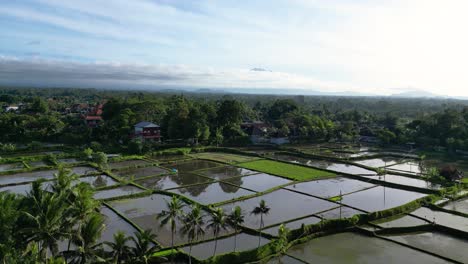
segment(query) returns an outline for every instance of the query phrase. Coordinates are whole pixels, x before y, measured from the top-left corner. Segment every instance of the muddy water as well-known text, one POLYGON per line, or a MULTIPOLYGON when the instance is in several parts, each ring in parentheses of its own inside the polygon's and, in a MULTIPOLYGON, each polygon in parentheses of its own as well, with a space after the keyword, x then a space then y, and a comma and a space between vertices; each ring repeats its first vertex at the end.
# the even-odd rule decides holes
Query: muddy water
POLYGON ((160 190, 164 190, 172 188, 178 188, 187 185, 197 184, 210 182, 211 180, 207 178, 194 174, 190 173, 179 173, 175 174, 171 174, 164 176, 160 176, 139 180, 138 179, 137 183, 147 188, 151 189, 160 190))
POLYGON ((22 185, 18 185, 10 186, 0 187, 0 192, 6 191, 11 193, 25 195, 31 190, 31 184, 20 184, 22 185))
POLYGON ((377 263, 412 264, 427 263, 425 264, 448 263, 446 261, 394 243, 377 238, 351 233, 341 233, 310 240, 310 241, 293 247, 288 250, 287 254, 302 259, 306 260, 310 263, 333 264, 339 263, 354 264, 373 264, 377 263))
POLYGON ((265 200, 266 204, 270 209, 269 213, 263 216, 264 226, 267 226, 280 223, 289 220, 309 215, 338 206, 336 204, 323 200, 300 194, 290 191, 281 189, 259 197, 250 198, 246 200, 229 204, 222 207, 229 211, 235 206, 239 205, 245 214, 245 225, 251 228, 258 229, 260 222, 260 216, 254 215, 250 213, 259 203, 261 199, 265 200))
POLYGON ((94 168, 86 166, 77 166, 79 167, 75 167, 71 168, 72 173, 74 173, 78 175, 84 175, 96 172, 97 170, 94 168))
POLYGON ((399 206, 407 203, 422 197, 426 196, 426 194, 386 187, 378 186, 373 188, 343 196, 342 203, 348 205, 370 212, 383 210, 399 206))
POLYGON ((340 195, 340 190, 344 194, 372 187, 376 185, 365 182, 357 180, 340 177, 336 178, 305 182, 296 184, 286 187, 286 188, 290 189, 295 190, 309 194, 326 198, 335 196, 340 195))
MULTIPOLYGON (((210 241, 199 244, 192 246, 192 255, 197 258, 203 260, 213 256, 214 250, 215 241, 210 241)), ((259 242, 259 238, 249 234, 241 233, 237 235, 237 247, 236 251, 243 251, 253 249, 257 247, 259 242)), ((234 235, 226 238, 218 239, 217 244, 216 255, 220 255, 226 253, 234 251, 234 235)), ((261 246, 269 242, 269 240, 261 237, 260 244, 261 246)), ((185 252, 189 252, 189 247, 182 248, 185 252)))
POLYGON ((302 264, 306 263, 293 258, 286 255, 287 256, 283 256, 278 260, 277 256, 269 260, 266 264, 302 264))
POLYGON ((257 174, 240 178, 233 178, 225 180, 224 181, 232 184, 258 192, 262 192, 280 185, 291 183, 291 181, 280 177, 270 175, 263 173, 257 174))
MULTIPOLYGON (((220 182, 204 184, 183 188, 175 189, 170 190, 170 192, 179 194, 185 196, 202 204, 206 205, 231 200, 240 197, 255 194, 255 193, 239 187, 232 185, 220 182)), ((242 178, 239 178, 239 181, 242 181, 242 178)))

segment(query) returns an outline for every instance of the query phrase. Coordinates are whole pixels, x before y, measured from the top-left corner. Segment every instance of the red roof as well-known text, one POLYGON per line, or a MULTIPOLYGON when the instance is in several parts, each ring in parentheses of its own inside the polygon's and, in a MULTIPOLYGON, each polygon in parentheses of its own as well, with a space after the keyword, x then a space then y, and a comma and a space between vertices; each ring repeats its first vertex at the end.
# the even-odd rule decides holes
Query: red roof
POLYGON ((100 116, 86 116, 85 119, 88 120, 102 120, 102 117, 100 116))

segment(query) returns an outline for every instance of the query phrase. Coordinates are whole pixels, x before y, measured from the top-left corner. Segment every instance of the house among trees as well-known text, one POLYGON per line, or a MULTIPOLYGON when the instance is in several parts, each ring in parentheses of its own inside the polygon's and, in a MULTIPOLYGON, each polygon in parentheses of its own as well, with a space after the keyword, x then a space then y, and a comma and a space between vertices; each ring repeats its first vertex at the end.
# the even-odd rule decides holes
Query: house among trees
POLYGON ((446 179, 452 181, 456 181, 460 180, 464 177, 464 173, 453 166, 449 165, 448 165, 441 168, 439 168, 439 174, 446 179))
POLYGON ((160 142, 161 140, 160 126, 151 122, 145 121, 140 122, 135 125, 134 126, 134 134, 131 136, 136 139, 139 139, 144 142, 145 141, 151 141, 160 142))
POLYGON ((251 122, 245 122, 241 124, 241 128, 243 132, 247 134, 249 136, 252 143, 265 143, 269 141, 268 136, 268 130, 270 126, 264 122, 260 121, 253 121, 251 122))
POLYGON ((85 122, 88 127, 93 128, 97 127, 101 124, 103 120, 101 114, 102 116, 103 110, 103 104, 99 104, 94 107, 93 107, 86 109, 86 114, 84 114, 84 118, 85 122))

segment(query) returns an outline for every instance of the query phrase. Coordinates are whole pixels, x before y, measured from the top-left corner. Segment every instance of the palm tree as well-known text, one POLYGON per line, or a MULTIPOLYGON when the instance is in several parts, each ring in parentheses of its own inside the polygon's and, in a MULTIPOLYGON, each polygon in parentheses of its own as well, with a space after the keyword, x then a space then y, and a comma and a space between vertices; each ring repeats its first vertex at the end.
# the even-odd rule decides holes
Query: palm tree
POLYGON ((267 206, 265 201, 262 199, 257 207, 254 208, 251 213, 252 214, 256 215, 260 215, 260 221, 259 236, 259 240, 258 247, 260 247, 261 239, 261 230, 263 226, 263 215, 265 215, 269 213, 270 209, 271 208, 267 206))
POLYGON ((29 225, 20 231, 25 235, 26 243, 34 242, 38 242, 40 246, 39 250, 41 259, 47 259, 48 249, 55 257, 58 253, 58 241, 71 236, 69 226, 73 225, 73 223, 69 217, 65 217, 68 205, 63 194, 52 193, 42 190, 42 181, 37 181, 32 184, 32 188, 25 198, 25 204, 28 206, 27 211, 22 212, 29 225))
POLYGON ((192 247, 194 240, 198 240, 199 237, 204 235, 205 233, 204 227, 205 223, 203 219, 203 211, 199 205, 193 205, 191 212, 186 215, 183 220, 184 224, 182 228, 182 233, 187 235, 190 246, 189 251, 189 264, 191 264, 191 257, 192 247))
POLYGON ((283 225, 285 224, 281 224, 278 230, 278 238, 276 246, 277 246, 276 250, 278 253, 278 263, 281 263, 280 257, 286 253, 288 246, 288 240, 289 230, 283 225))
POLYGON ((104 262, 105 260, 98 256, 102 250, 101 243, 97 242, 101 236, 102 233, 105 227, 104 222, 105 221, 102 215, 98 213, 94 213, 87 218, 83 223, 80 229, 78 234, 74 236, 74 243, 77 247, 77 250, 65 252, 65 255, 70 255, 72 258, 72 263, 78 263, 82 264, 92 262, 92 263, 99 262, 104 262))
POLYGON ((152 231, 151 229, 147 229, 142 232, 134 232, 135 236, 131 238, 135 245, 131 250, 132 256, 134 261, 138 263, 142 263, 147 264, 150 257, 152 253, 156 251, 159 247, 151 242, 156 239, 156 235, 152 231))
POLYGON ((239 226, 243 224, 244 222, 244 216, 242 210, 240 206, 237 206, 233 208, 231 213, 228 217, 228 221, 229 225, 233 227, 235 231, 234 248, 234 252, 236 251, 237 243, 237 233, 239 226))
POLYGON ((112 258, 114 262, 114 263, 118 264, 128 259, 130 253, 130 249, 127 243, 130 239, 131 238, 127 237, 123 231, 119 231, 113 235, 113 242, 105 242, 106 246, 107 245, 111 248, 112 254, 112 258))
MULTIPOLYGON (((176 231, 177 223, 182 217, 184 213, 182 208, 186 205, 176 196, 172 196, 172 199, 168 202, 167 200, 166 203, 167 211, 165 210, 158 214, 156 218, 157 220, 161 220, 160 227, 164 226, 168 224, 170 225, 171 231, 171 246, 172 252, 174 249, 174 238, 176 231)), ((173 258, 171 254, 171 262, 173 262, 173 258)))
POLYGON ((217 240, 219 233, 222 229, 226 230, 228 225, 227 222, 227 217, 224 212, 225 211, 221 208, 215 208, 211 214, 211 218, 207 227, 208 229, 212 229, 215 237, 215 243, 213 257, 216 253, 217 245, 217 240))

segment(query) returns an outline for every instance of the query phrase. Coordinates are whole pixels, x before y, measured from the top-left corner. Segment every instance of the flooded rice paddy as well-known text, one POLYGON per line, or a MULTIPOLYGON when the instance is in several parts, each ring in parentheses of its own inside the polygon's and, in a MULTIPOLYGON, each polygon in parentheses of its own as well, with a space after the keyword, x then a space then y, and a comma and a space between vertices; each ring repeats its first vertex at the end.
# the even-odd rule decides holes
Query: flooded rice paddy
POLYGON ((124 185, 126 186, 121 186, 111 189, 101 190, 96 192, 94 196, 95 199, 103 199, 114 198, 116 197, 130 195, 140 193, 145 191, 137 187, 130 185, 124 185))
POLYGON ((392 188, 388 187, 379 186, 347 195, 343 195, 342 203, 350 206, 370 212, 385 210, 391 208, 399 206, 420 198, 421 198, 427 195, 425 194, 392 188))
POLYGON ((126 178, 132 178, 130 177, 139 178, 154 176, 169 173, 167 170, 156 166, 148 166, 150 167, 136 168, 131 168, 119 171, 115 171, 114 174, 118 175, 119 177, 126 178))
POLYGON ((464 263, 468 261, 468 251, 466 250, 468 247, 468 241, 455 237, 441 233, 437 232, 423 232, 421 233, 414 233, 401 235, 391 236, 387 237, 391 239, 414 247, 420 249, 435 253, 448 258, 464 263))
POLYGON ((176 189, 172 189, 170 192, 182 195, 187 197, 197 202, 205 205, 227 201, 244 196, 256 194, 254 192, 241 188, 237 186, 221 182, 214 182, 216 183, 201 184, 193 186, 176 189))
POLYGON ((205 170, 198 171, 199 174, 212 178, 216 180, 223 180, 228 179, 234 177, 244 176, 253 174, 257 173, 257 172, 243 168, 236 167, 232 166, 221 166, 223 167, 218 167, 205 170))
MULTIPOLYGON (((117 211, 141 229, 151 229, 157 236, 157 240, 164 248, 171 245, 171 226, 161 226, 158 214, 168 209, 165 202, 171 200, 171 194, 180 195, 204 205, 218 204, 229 214, 234 206, 240 206, 244 214, 244 227, 258 230, 260 226, 260 216, 251 213, 262 199, 270 209, 263 217, 261 245, 270 242, 264 237, 276 236, 281 223, 291 230, 333 219, 346 218, 361 214, 393 208, 423 197, 428 194, 381 186, 386 182, 433 190, 442 189, 440 185, 431 183, 422 179, 390 174, 379 176, 373 171, 355 165, 338 162, 300 158, 288 155, 272 154, 273 158, 285 161, 361 176, 362 180, 350 179, 345 176, 304 182, 295 182, 287 179, 218 162, 193 159, 187 156, 170 156, 153 158, 165 161, 163 167, 151 166, 150 162, 136 159, 109 163, 114 174, 126 178, 134 176, 136 185, 155 191, 152 195, 147 190, 131 185, 126 185, 90 166, 77 166, 69 169, 81 176, 79 180, 97 188, 95 199, 117 198, 107 202, 114 210, 102 205, 101 212, 105 217, 105 229, 100 241, 111 241, 115 233, 120 230, 131 236, 138 230, 113 210, 117 211), (128 199, 120 197, 143 192, 147 196, 128 199), (341 190, 342 200, 334 202, 330 198, 339 196, 341 190), (374 179, 380 182, 370 183, 366 179, 374 179), (169 194, 159 194, 157 190, 163 190, 169 194), (171 169, 176 169, 178 173, 171 173, 171 169)), ((447 263, 444 259, 422 252, 429 251, 464 263, 468 258, 464 250, 468 245, 468 240, 436 231, 427 232, 384 236, 403 245, 377 237, 370 237, 355 233, 341 233, 312 239, 305 243, 293 246, 280 259, 284 263, 447 263), (410 246, 424 250, 418 251, 410 248, 410 246)), ((414 227, 433 223, 468 233, 468 218, 423 207, 411 213, 371 222, 379 227, 368 225, 369 230, 377 231, 388 228, 414 227)), ((0 190, 24 195, 30 190, 32 181, 42 178, 50 181, 57 169, 50 169, 27 172, 14 172, 0 176, 0 190)), ((419 165, 416 161, 406 159, 402 164, 399 158, 383 157, 352 161, 362 165, 376 168, 381 167, 398 172, 418 174, 419 165)), ((205 235, 193 247, 192 254, 201 260, 213 256, 215 241, 206 241, 214 238, 213 230, 206 228, 210 217, 208 211, 204 211, 205 235)), ((217 255, 234 251, 233 228, 220 232, 216 251, 217 255)), ((242 232, 237 237, 237 251, 249 250, 258 247, 258 236, 242 232)), ((320 149, 330 155, 347 157, 380 153, 366 148, 353 147, 354 153, 341 151, 338 143, 336 149, 320 149)), ((468 198, 446 204, 445 209, 468 213, 468 198)), ((175 244, 188 253, 187 237, 178 230, 175 235, 175 244)), ((206 153, 207 158, 228 159, 232 161, 253 158, 234 155, 223 157, 223 153, 206 153)), ((0 164, 0 171, 10 171, 12 167, 19 166, 18 170, 25 169, 22 163, 0 164)), ((32 167, 52 166, 40 160, 26 163, 32 167)), ((61 162, 78 163, 77 159, 69 158, 61 162)), ((189 204, 184 202, 184 213, 190 212, 189 204)), ((47 190, 52 182, 45 182, 43 187, 47 190)), ((181 220, 175 220, 179 229, 182 225, 181 220)), ((278 263, 277 257, 266 263, 278 263)), ((274 151, 266 150, 270 154, 274 151)))
POLYGON ((146 166, 150 164, 149 162, 142 160, 127 160, 123 161, 113 162, 109 163, 109 168, 114 170, 115 169, 120 169, 130 167, 142 166, 146 166))
POLYGON ((212 181, 208 178, 200 176, 196 174, 190 173, 178 173, 174 174, 170 174, 163 176, 158 176, 135 181, 137 183, 149 189, 158 190, 166 190, 172 188, 179 188, 183 186, 190 185, 205 183, 212 181))
POLYGON ((388 228, 409 227, 424 225, 431 223, 429 222, 421 219, 410 215, 404 215, 400 216, 394 217, 387 219, 383 219, 379 221, 375 221, 374 224, 381 226, 379 227, 388 228))
POLYGON ((254 208, 259 204, 260 200, 264 199, 266 203, 271 208, 268 214, 263 216, 264 226, 268 226, 281 223, 285 221, 310 215, 336 207, 337 204, 297 193, 287 190, 281 189, 261 196, 252 198, 246 200, 228 204, 222 206, 224 209, 229 211, 236 206, 240 206, 245 214, 245 226, 255 229, 258 229, 260 224, 260 217, 251 213, 254 208))
POLYGON ((327 198, 337 196, 341 194, 345 194, 373 187, 377 186, 376 185, 362 181, 341 177, 336 177, 338 178, 320 180, 314 181, 310 181, 296 184, 286 187, 288 189, 302 192, 308 194, 321 197, 327 198))
POLYGON ((410 186, 427 189, 436 190, 440 189, 441 185, 426 180, 408 177, 398 175, 390 174, 386 174, 384 175, 364 176, 362 176, 367 178, 386 182, 410 186))
POLYGON ((279 177, 263 173, 259 173, 261 174, 256 174, 248 176, 243 177, 231 178, 223 181, 237 186, 258 192, 262 192, 278 186, 291 183, 293 181, 279 177))
POLYGON ((405 263, 417 264, 422 263, 429 263, 433 264, 440 263, 450 263, 442 259, 382 239, 373 237, 369 237, 354 233, 341 233, 313 239, 308 242, 294 246, 287 251, 288 255, 313 263, 330 264, 338 263, 361 264, 388 263, 396 264, 405 263))
MULTIPOLYGON (((201 260, 206 259, 214 255, 214 251, 215 241, 202 242, 204 243, 197 244, 192 247, 192 255, 201 260)), ((256 236, 244 233, 237 234, 237 251, 243 251, 252 249, 256 248, 259 244, 259 240, 258 236, 256 236)), ((229 237, 218 239, 217 243, 216 254, 221 254, 234 251, 234 236, 229 236, 229 237)), ((269 240, 262 237, 260 240, 260 246, 265 244, 269 242, 269 240)), ((185 252, 189 252, 189 247, 182 248, 185 252)))

